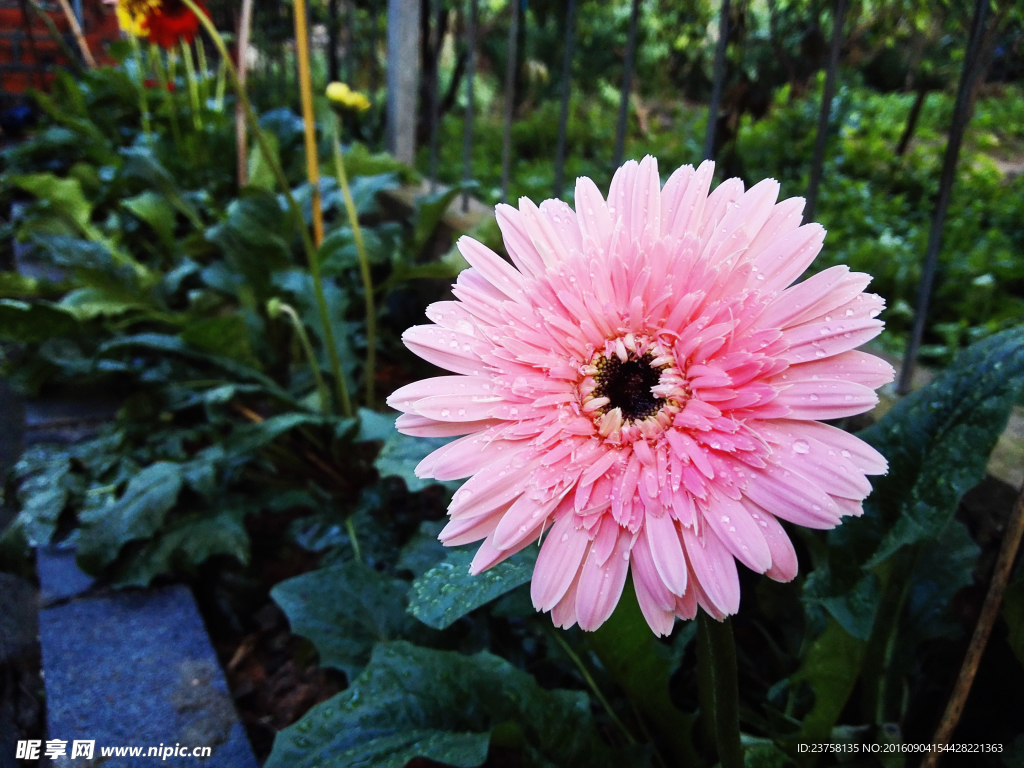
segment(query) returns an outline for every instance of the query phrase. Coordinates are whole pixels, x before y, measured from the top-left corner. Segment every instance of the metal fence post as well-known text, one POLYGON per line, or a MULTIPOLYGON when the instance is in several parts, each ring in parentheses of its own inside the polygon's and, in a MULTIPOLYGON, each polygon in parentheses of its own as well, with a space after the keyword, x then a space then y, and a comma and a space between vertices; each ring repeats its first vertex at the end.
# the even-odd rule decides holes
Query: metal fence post
MULTIPOLYGON (((472 178, 472 143, 473 135, 475 58, 476 54, 476 32, 478 9, 478 0, 470 0, 470 11, 467 29, 467 42, 468 48, 466 72, 466 107, 464 119, 463 152, 463 185, 468 185, 472 178)), ((469 191, 465 187, 462 196, 462 211, 467 213, 469 206, 469 191)))
POLYGON ((563 191, 567 133, 567 124, 570 101, 576 8, 576 0, 568 0, 566 13, 561 92, 561 100, 559 117, 553 193, 555 198, 561 198, 563 191))
POLYGON ((632 5, 625 57, 620 105, 614 152, 613 166, 617 168, 622 164, 625 136, 627 125, 629 102, 632 81, 640 0, 633 0, 632 5))
POLYGON ((388 148, 397 159, 411 165, 415 157, 418 82, 419 78, 419 48, 420 0, 389 0, 387 23, 387 62, 388 148))
POLYGON ((708 110, 708 114, 704 148, 704 160, 713 160, 715 153, 715 143, 718 113, 725 76, 727 42, 729 27, 730 0, 723 0, 720 11, 719 24, 719 36, 716 46, 713 74, 712 92, 708 110))
POLYGON ((507 202, 511 160, 511 129, 515 97, 515 82, 519 26, 520 0, 510 0, 510 7, 511 15, 508 42, 503 123, 502 168, 501 183, 501 202, 507 202))

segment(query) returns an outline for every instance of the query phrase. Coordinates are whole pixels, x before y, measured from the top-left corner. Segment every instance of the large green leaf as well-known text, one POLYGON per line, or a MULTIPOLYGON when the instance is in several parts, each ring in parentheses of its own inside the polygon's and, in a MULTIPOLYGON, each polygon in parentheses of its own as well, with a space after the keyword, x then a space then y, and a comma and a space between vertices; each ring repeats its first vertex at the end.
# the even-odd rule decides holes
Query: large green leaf
POLYGON ((18 462, 13 471, 20 481, 17 494, 21 509, 15 525, 21 532, 30 546, 42 546, 49 542, 56 528, 60 515, 67 505, 75 480, 71 474, 70 457, 67 452, 56 446, 35 446, 28 449, 18 462))
POLYGON ((889 475, 872 478, 873 492, 864 504, 864 516, 847 520, 827 535, 826 563, 804 584, 810 626, 827 627, 814 643, 796 678, 810 683, 817 701, 805 720, 801 736, 810 742, 826 738, 862 670, 867 718, 898 717, 904 676, 914 674, 918 646, 924 641, 960 631, 949 610, 955 592, 970 582, 978 551, 962 525, 953 517, 962 495, 983 479, 990 452, 1006 425, 1012 407, 1024 391, 1024 327, 1000 333, 969 347, 931 384, 905 397, 876 425, 858 435, 882 452, 890 462, 889 475), (845 660, 837 666, 830 658, 845 660))
POLYGON ((210 228, 206 234, 206 239, 217 245, 232 268, 246 280, 239 284, 254 292, 256 298, 263 302, 270 298, 272 272, 290 267, 292 263, 289 239, 292 231, 291 219, 282 208, 276 195, 266 191, 250 188, 228 206, 226 220, 210 228))
POLYGON ((132 586, 147 587, 155 577, 163 574, 192 571, 210 557, 216 555, 231 555, 245 565, 249 557, 249 537, 242 520, 243 515, 233 509, 215 513, 193 514, 174 521, 137 551, 133 552, 125 564, 118 567, 115 583, 120 586, 132 586))
MULTIPOLYGON (((792 678, 790 682, 804 681, 810 685, 814 694, 814 704, 803 720, 800 732, 794 739, 793 743, 824 743, 829 741, 832 729, 843 709, 856 683, 864 653, 865 643, 851 636, 834 620, 830 618, 823 633, 811 644, 800 668, 792 678)), ((802 764, 811 765, 817 757, 808 753, 800 757, 802 764)))
POLYGON ((165 247, 173 248, 174 242, 175 210, 165 197, 151 190, 148 190, 138 195, 122 200, 122 205, 141 220, 150 225, 165 247))
POLYGON ((88 230, 93 207, 85 197, 79 180, 75 178, 59 178, 50 172, 9 177, 8 181, 15 186, 37 197, 39 201, 54 213, 67 219, 83 232, 88 230))
POLYGON ((57 306, 44 303, 30 303, 9 299, 0 299, 0 339, 25 343, 42 341, 49 338, 77 335, 80 331, 79 325, 74 315, 57 306))
POLYGON ((175 505, 183 482, 181 464, 161 461, 146 467, 130 480, 123 495, 111 505, 94 509, 81 516, 81 533, 78 556, 79 563, 87 572, 96 573, 116 559, 122 546, 130 541, 149 538, 161 528, 168 513, 175 505))
POLYGON ((476 576, 469 575, 469 566, 473 558, 473 547, 450 550, 447 559, 414 581, 410 595, 409 611, 422 622, 436 629, 444 629, 466 614, 529 581, 532 575, 537 555, 537 548, 532 546, 476 576))
POLYGON ((441 484, 453 492, 461 485, 461 481, 439 481, 429 478, 418 477, 415 473, 415 468, 428 454, 450 442, 448 438, 430 438, 412 437, 399 433, 395 428, 392 420, 389 434, 375 460, 374 464, 381 477, 398 477, 402 479, 410 492, 418 492, 433 484, 441 484))
POLYGON ((405 611, 408 583, 380 573, 357 561, 351 561, 334 567, 324 568, 281 582, 271 591, 271 595, 288 617, 292 631, 311 640, 319 651, 321 665, 335 667, 344 671, 351 681, 356 677, 369 660, 374 645, 378 642, 403 638, 415 624, 405 611))
POLYGON ((543 690, 532 677, 486 651, 470 657, 451 652, 428 650, 400 641, 377 645, 368 667, 345 692, 315 707, 298 722, 279 734, 265 768, 346 768, 351 767, 400 768, 417 756, 464 768, 480 765, 486 758, 491 732, 504 724, 515 731, 530 763, 569 768, 629 765, 600 741, 592 720, 587 696, 580 692, 543 690))
POLYGON ((261 370, 262 366, 252 349, 248 328, 244 317, 239 314, 232 314, 199 319, 189 323, 181 333, 181 337, 187 344, 207 353, 233 359, 257 371, 261 370))

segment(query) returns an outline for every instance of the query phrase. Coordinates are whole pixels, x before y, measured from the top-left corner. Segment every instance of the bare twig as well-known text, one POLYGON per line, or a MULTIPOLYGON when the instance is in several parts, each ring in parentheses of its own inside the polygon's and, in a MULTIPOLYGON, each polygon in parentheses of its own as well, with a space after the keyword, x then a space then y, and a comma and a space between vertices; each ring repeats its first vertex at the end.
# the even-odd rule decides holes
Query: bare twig
MULTIPOLYGON (((1002 544, 987 594, 973 635, 962 665, 956 684, 933 740, 933 745, 940 746, 948 744, 958 723, 970 691, 1000 606, 1024 532, 1024 485, 1021 491, 1004 533, 1002 544)), ((935 768, 941 756, 941 751, 931 751, 921 768, 935 768)))
POLYGON ((82 30, 77 17, 68 0, 60 0, 60 4, 63 12, 75 38, 81 52, 83 59, 90 68, 96 68, 96 62, 92 54, 82 30))

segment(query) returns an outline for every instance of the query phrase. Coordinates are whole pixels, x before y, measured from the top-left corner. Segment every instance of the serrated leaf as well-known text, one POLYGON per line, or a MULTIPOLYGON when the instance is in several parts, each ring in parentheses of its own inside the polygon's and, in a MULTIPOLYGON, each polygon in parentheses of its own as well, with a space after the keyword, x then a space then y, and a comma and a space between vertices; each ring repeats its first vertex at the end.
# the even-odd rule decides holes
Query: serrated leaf
POLYGON ((350 681, 356 677, 369 660, 373 647, 377 642, 398 639, 406 635, 415 625, 405 612, 408 583, 379 573, 360 562, 352 561, 340 565, 321 569, 279 583, 271 592, 271 596, 287 615, 292 631, 311 640, 319 652, 321 666, 335 667, 344 671, 350 681))
POLYGON ((21 510, 15 523, 30 546, 41 546, 49 543, 61 514, 68 502, 72 483, 69 453, 56 447, 36 446, 28 449, 15 466, 13 472, 20 480, 17 495, 21 510))
POLYGON ((186 343, 204 352, 233 359, 258 371, 263 367, 251 348, 249 333, 244 316, 237 314, 233 314, 200 319, 189 323, 179 335, 186 343))
POLYGON ((448 551, 438 539, 439 534, 444 525, 444 521, 425 521, 420 524, 418 531, 403 547, 396 566, 399 571, 404 570, 412 572, 415 577, 420 577, 444 560, 448 551))
POLYGON ((121 204, 137 217, 151 227, 165 246, 169 248, 173 248, 174 240, 175 210, 165 197, 151 190, 147 190, 138 195, 121 200, 121 204))
POLYGON ((89 516, 81 515, 81 531, 78 560, 82 569, 94 574, 115 560, 122 546, 130 541, 149 538, 161 528, 168 513, 175 505, 183 482, 181 465, 173 462, 157 462, 142 470, 130 480, 122 496, 113 504, 92 511, 89 516))
POLYGON ((466 614, 529 581, 532 575, 537 556, 537 548, 532 546, 476 576, 469 575, 469 568, 474 553, 471 547, 450 550, 446 560, 436 566, 414 581, 410 593, 409 612, 425 624, 436 629, 445 629, 466 614))
POLYGON ((532 677, 486 651, 474 656, 420 648, 403 641, 378 644, 366 669, 346 691, 313 708, 299 722, 279 733, 265 768, 352 768, 371 765, 377 768, 402 768, 411 759, 420 757, 467 768, 480 765, 486 758, 490 734, 497 725, 515 722, 527 746, 552 764, 566 768, 628 765, 600 740, 592 721, 588 697, 580 692, 543 690, 532 677))
POLYGON ((392 420, 390 433, 375 460, 374 464, 381 477, 401 477, 409 491, 415 493, 435 484, 443 485, 453 492, 461 485, 461 481, 449 481, 443 482, 428 478, 418 477, 415 473, 416 466, 431 452, 451 442, 449 438, 433 438, 411 437, 396 431, 392 420))
POLYGON ((34 302, 29 303, 11 299, 0 299, 0 339, 25 343, 37 342, 56 337, 77 335, 80 330, 79 323, 72 314, 63 309, 51 304, 34 302))
POLYGON ((76 225, 80 231, 87 230, 94 206, 85 197, 79 180, 75 178, 59 178, 50 172, 9 177, 9 183, 35 196, 46 204, 48 208, 58 215, 65 217, 76 225))
POLYGON ((243 515, 235 511, 229 510, 209 515, 192 515, 180 519, 165 528, 152 540, 132 555, 123 567, 119 567, 115 582, 119 586, 147 587, 153 579, 160 575, 182 572, 190 572, 214 555, 231 555, 244 565, 249 560, 249 537, 242 520, 243 515))
POLYGON ((285 433, 297 427, 305 425, 322 425, 324 421, 323 417, 316 414, 293 412, 272 417, 258 423, 244 424, 236 427, 229 438, 224 441, 223 446, 224 455, 229 458, 245 457, 252 454, 269 444, 285 433))

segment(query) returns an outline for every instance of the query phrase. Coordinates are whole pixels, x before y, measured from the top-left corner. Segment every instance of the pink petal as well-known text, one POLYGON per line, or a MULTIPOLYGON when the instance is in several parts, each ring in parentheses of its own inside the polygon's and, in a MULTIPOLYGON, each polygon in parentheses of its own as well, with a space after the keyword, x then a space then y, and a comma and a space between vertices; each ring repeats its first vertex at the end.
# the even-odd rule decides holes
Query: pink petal
POLYGON ((791 581, 796 575, 798 571, 798 559, 794 548, 787 534, 776 518, 744 497, 741 501, 752 519, 757 523, 771 553, 771 567, 764 573, 775 581, 785 582, 791 581))
POLYGON ((481 359, 473 349, 475 340, 471 337, 433 325, 411 327, 403 333, 402 340, 409 349, 425 360, 453 372, 470 375, 482 373, 483 367, 481 359))
POLYGON ((590 543, 586 530, 576 528, 576 518, 572 513, 564 515, 555 522, 540 549, 531 584, 531 597, 537 610, 545 612, 552 610, 564 596, 579 573, 582 562, 590 543))
POLYGON ((624 532, 619 536, 613 552, 603 565, 599 565, 592 549, 584 562, 576 595, 576 615, 580 628, 586 631, 594 631, 609 618, 618 602, 629 570, 630 541, 631 537, 628 532, 624 532))
POLYGON ((439 422, 417 414, 400 414, 396 421, 396 429, 403 434, 419 437, 452 437, 484 430, 501 423, 499 420, 489 419, 484 421, 455 423, 447 422, 439 422))
POLYGON ((689 528, 685 528, 682 533, 687 556, 694 573, 694 586, 705 593, 711 604, 725 615, 735 614, 739 610, 740 594, 739 580, 734 558, 719 540, 713 531, 705 530, 702 542, 689 528))
POLYGON ((672 518, 667 514, 657 517, 647 513, 645 520, 643 537, 649 548, 652 560, 659 576, 669 591, 676 595, 683 595, 687 586, 687 565, 678 529, 672 518))
POLYGON ((709 509, 705 512, 704 517, 721 541, 733 556, 756 573, 763 573, 772 566, 772 556, 761 530, 741 503, 723 495, 709 502, 709 509))
POLYGON ((516 270, 495 253, 481 243, 469 237, 463 236, 456 243, 459 250, 470 265, 477 270, 495 287, 511 299, 516 301, 523 295, 525 282, 521 273, 516 270))

